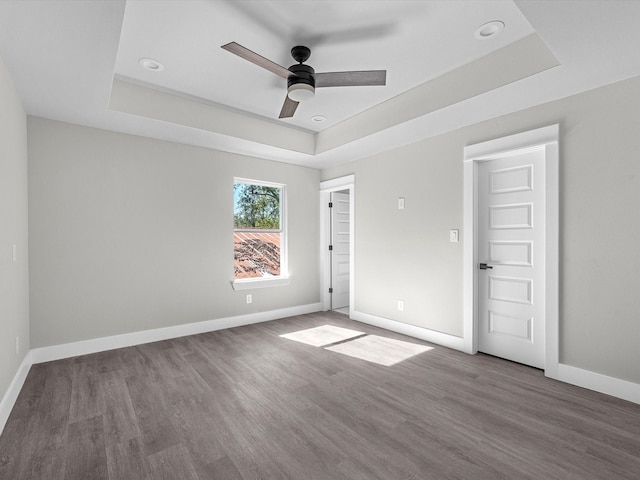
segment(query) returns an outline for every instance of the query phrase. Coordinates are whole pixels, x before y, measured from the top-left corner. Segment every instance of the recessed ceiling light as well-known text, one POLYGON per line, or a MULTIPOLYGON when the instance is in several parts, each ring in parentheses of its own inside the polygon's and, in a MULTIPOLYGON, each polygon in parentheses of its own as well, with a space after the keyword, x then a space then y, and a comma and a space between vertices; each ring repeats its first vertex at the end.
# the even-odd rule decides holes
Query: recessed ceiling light
POLYGON ((478 27, 474 33, 474 37, 479 40, 482 40, 494 37, 500 33, 504 29, 505 25, 502 21, 492 21, 478 27))
POLYGON ((316 123, 320 123, 325 121, 326 119, 327 118, 323 115, 315 115, 311 117, 311 120, 316 123))
POLYGON ((153 71, 159 71, 163 70, 164 66, 159 62, 156 60, 149 58, 140 58, 138 61, 139 65, 148 70, 153 71))

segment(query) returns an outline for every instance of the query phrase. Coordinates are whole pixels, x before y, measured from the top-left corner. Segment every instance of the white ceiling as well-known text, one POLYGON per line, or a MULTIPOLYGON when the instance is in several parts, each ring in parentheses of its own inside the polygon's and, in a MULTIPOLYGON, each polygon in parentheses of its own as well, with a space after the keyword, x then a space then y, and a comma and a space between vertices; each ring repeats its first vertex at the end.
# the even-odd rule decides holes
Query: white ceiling
MULTIPOLYGON (((0 3, 0 50, 28 114, 123 132, 320 168, 362 157, 491 118, 640 74, 640 31, 637 27, 640 9, 638 1, 444 0, 338 0, 297 1, 285 0, 90 0, 5 0, 0 3), (346 131, 381 105, 401 105, 402 96, 474 61, 479 61, 534 33, 539 36, 561 65, 495 88, 407 118, 400 115, 380 130, 351 138, 346 131), (318 153, 290 148, 224 129, 211 128, 112 109, 109 104, 114 78, 190 99, 228 113, 229 118, 246 118, 246 125, 260 124, 299 136, 309 136, 312 145, 328 135, 347 138, 318 153), (286 91, 285 80, 219 48, 232 40, 286 67, 294 63, 289 53, 292 46, 303 43, 313 51, 308 63, 318 71, 387 69, 387 86, 318 88, 315 98, 301 103, 293 119, 277 119, 286 91), (495 38, 476 40, 473 34, 476 28, 492 19, 505 22, 505 30, 495 38), (137 62, 141 57, 153 57, 165 66, 161 72, 144 71, 137 62), (322 114, 327 120, 319 124, 310 118, 322 114)), ((527 58, 510 58, 512 65, 531 60, 527 58)), ((470 83, 485 79, 467 78, 470 83)))
POLYGON ((373 70, 388 69, 388 81, 385 87, 347 87, 316 90, 316 97, 301 103, 293 119, 279 120, 285 124, 318 131, 344 120, 435 77, 487 54, 533 32, 527 20, 511 1, 467 2, 462 15, 459 2, 373 1, 369 0, 301 2, 263 1, 258 2, 214 1, 180 2, 129 1, 126 6, 115 71, 119 75, 253 113, 269 119, 277 119, 285 96, 287 81, 223 50, 221 45, 234 41, 286 67, 295 63, 290 54, 291 47, 301 44, 311 48, 312 54, 307 62, 318 71, 373 70), (509 27, 493 41, 478 41, 472 36, 477 27, 496 18, 502 19, 509 27), (166 67, 160 72, 152 72, 139 67, 138 58, 153 57, 166 67), (319 124, 310 119, 315 115, 326 115, 326 121, 319 124))

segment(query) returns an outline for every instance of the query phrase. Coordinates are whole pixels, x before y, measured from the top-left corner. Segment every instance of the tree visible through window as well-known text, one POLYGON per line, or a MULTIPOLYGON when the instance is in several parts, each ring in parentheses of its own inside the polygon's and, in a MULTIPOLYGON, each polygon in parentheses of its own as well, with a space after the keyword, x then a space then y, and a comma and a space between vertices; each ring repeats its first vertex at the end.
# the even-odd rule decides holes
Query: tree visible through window
POLYGON ((234 279, 270 277, 280 276, 282 270, 283 244, 282 239, 283 235, 283 192, 284 186, 257 182, 236 180, 234 187, 234 279))

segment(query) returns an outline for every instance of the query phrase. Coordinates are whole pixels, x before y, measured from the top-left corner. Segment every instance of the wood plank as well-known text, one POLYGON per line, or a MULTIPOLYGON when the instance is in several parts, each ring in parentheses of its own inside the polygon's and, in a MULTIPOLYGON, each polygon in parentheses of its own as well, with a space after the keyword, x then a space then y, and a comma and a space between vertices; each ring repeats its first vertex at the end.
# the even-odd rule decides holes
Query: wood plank
POLYGON ((187 449, 181 445, 176 445, 148 456, 149 468, 149 473, 146 478, 149 480, 173 480, 177 479, 184 480, 201 480, 193 465, 193 461, 187 449))
POLYGON ((47 379, 43 395, 47 402, 42 402, 39 411, 32 417, 34 421, 31 425, 32 429, 29 436, 33 443, 23 445, 28 449, 34 452, 30 459, 27 454, 20 463, 26 466, 24 478, 44 478, 53 480, 65 478, 67 437, 69 424, 69 409, 72 385, 70 376, 68 376, 67 364, 63 361, 62 365, 49 365, 51 376, 47 379))
POLYGON ((196 468, 201 479, 214 480, 243 480, 244 478, 238 470, 232 460, 228 457, 224 457, 213 462, 208 464, 196 463, 195 468, 196 468))
POLYGON ((106 447, 108 478, 114 480, 138 480, 146 478, 149 470, 147 459, 144 453, 144 447, 142 441, 138 436, 118 443, 114 443, 106 447))
POLYGON ((82 368, 74 372, 72 383, 72 392, 69 419, 70 424, 86 419, 104 414, 105 410, 104 400, 100 383, 99 375, 95 374, 86 374, 82 368))
POLYGON ((126 382, 130 397, 132 401, 146 455, 150 455, 179 444, 179 437, 170 418, 172 413, 162 390, 162 385, 147 378, 127 377, 126 382))
POLYGON ((66 457, 65 478, 93 480, 108 480, 108 474, 106 453, 104 439, 103 422, 101 416, 95 416, 69 425, 68 439, 66 447, 66 457))
POLYGON ((113 370, 99 375, 99 386, 102 393, 103 409, 103 420, 105 440, 106 446, 126 441, 130 439, 141 435, 135 410, 132 402, 124 375, 123 370, 113 370))

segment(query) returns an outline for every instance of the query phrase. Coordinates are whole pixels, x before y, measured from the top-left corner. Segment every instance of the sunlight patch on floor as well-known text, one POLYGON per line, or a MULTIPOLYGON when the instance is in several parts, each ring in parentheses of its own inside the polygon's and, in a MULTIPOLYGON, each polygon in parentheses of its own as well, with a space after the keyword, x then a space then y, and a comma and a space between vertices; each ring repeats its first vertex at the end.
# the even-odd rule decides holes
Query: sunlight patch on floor
POLYGON ((391 366, 419 354, 434 349, 431 347, 374 335, 368 335, 354 340, 327 347, 325 349, 385 366, 391 366))
POLYGON ((327 346, 353 338, 365 335, 365 332, 358 331, 330 325, 325 325, 299 331, 281 335, 280 337, 318 347, 327 346))
POLYGON ((391 366, 421 353, 434 349, 427 346, 375 335, 369 335, 363 332, 330 325, 325 325, 281 335, 279 337, 317 347, 322 347, 327 350, 385 366, 391 366))

